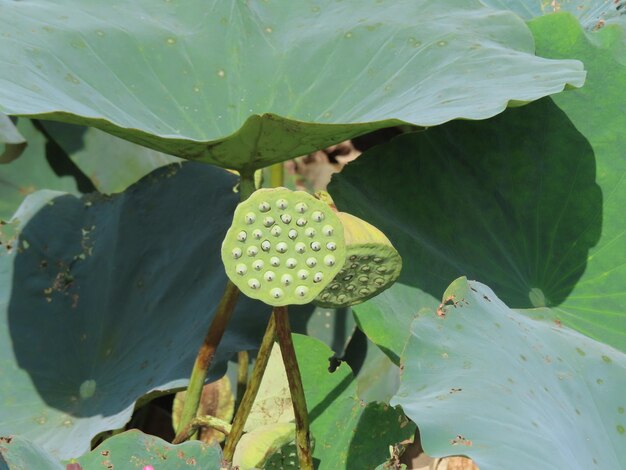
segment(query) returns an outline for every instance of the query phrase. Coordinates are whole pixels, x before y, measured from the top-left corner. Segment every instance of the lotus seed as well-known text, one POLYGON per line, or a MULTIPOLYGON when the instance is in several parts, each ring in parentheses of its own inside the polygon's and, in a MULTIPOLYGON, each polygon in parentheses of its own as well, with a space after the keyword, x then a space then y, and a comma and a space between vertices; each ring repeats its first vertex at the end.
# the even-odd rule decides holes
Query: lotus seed
POLYGON ((296 212, 302 214, 306 212, 308 208, 307 204, 301 202, 296 204, 295 207, 296 212))
POLYGON ((255 246, 251 246, 247 248, 247 252, 248 256, 253 257, 257 255, 258 253, 258 248, 255 246))
POLYGON ((370 292, 369 290, 365 288, 361 288, 359 291, 359 294, 363 296, 365 296, 369 294, 370 292))
POLYGON ((270 260, 270 264, 274 267, 279 267, 280 265, 280 259, 277 257, 272 257, 270 260))
POLYGON ((330 287, 331 290, 338 290, 340 287, 340 285, 338 284, 332 284, 330 287))
POLYGON ((264 201, 260 203, 258 207, 260 212, 266 212, 270 210, 270 204, 267 202, 264 201))
POLYGON ((273 225, 275 221, 273 217, 269 216, 268 216, 264 218, 263 224, 265 227, 269 227, 273 225))
POLYGON ((292 276, 288 274, 285 274, 281 276, 281 282, 284 284, 282 285, 288 286, 293 282, 293 278, 292 276))
POLYGON ((261 244, 261 249, 265 252, 269 252, 271 248, 271 243, 268 241, 270 240, 264 240, 261 244))
POLYGON ((385 267, 378 267, 376 270, 377 273, 382 274, 386 273, 387 272, 387 268, 385 267))
POLYGON ((293 258, 288 258, 285 264, 287 268, 291 268, 289 269, 295 268, 297 264, 297 260, 293 258))
POLYGON ((307 224, 307 220, 303 218, 298 218, 296 222, 296 225, 300 226, 298 227, 303 227, 307 224))
POLYGON ((353 284, 348 284, 350 285, 346 286, 346 290, 351 292, 352 291, 356 288, 355 287, 353 284))
POLYGON ((254 238, 257 240, 261 239, 263 235, 262 231, 258 229, 255 229, 252 233, 254 238))
POLYGON ((348 275, 343 277, 343 280, 346 281, 350 281, 353 277, 353 275, 351 274, 348 275))
POLYGON ((324 293, 321 295, 321 299, 325 301, 329 299, 331 295, 328 293, 324 293))
POLYGON ((286 243, 284 242, 278 242, 276 246, 276 250, 280 253, 284 253, 287 251, 288 247, 286 243))
POLYGON ((287 200, 283 199, 279 199, 276 203, 278 208, 284 210, 288 207, 288 203, 287 200))
POLYGON ((245 275, 247 271, 247 267, 245 264, 241 263, 236 265, 236 273, 243 276, 244 275, 245 275))
POLYGON ((282 229, 278 226, 274 226, 270 231, 270 232, 273 236, 277 237, 281 235, 282 229))
POLYGON ((308 278, 309 272, 306 270, 303 269, 298 271, 297 276, 300 280, 305 280, 308 278))
POLYGON ((309 257, 306 261, 307 266, 311 268, 315 267, 317 264, 317 259, 313 257, 309 257))
POLYGON ((289 214, 282 214, 280 217, 283 223, 288 224, 292 221, 292 216, 289 214))
POLYGON ((315 283, 318 283, 322 281, 324 277, 322 272, 318 272, 314 275, 313 279, 315 283))
POLYGON ((351 255, 349 258, 350 261, 353 261, 357 259, 357 256, 355 255, 351 255))
POLYGON ((311 238, 315 237, 316 233, 315 229, 311 228, 309 228, 305 230, 305 235, 310 238, 311 238))
POLYGON ((385 284, 385 282, 383 278, 376 278, 373 282, 379 286, 381 286, 385 284))
POLYGON ((337 296, 337 300, 339 303, 343 303, 346 300, 347 296, 345 294, 341 294, 337 296))
POLYGON ((366 255, 367 256, 363 256, 362 255, 361 260, 366 261, 368 261, 370 257, 366 255))
POLYGON ((256 290, 257 289, 260 287, 260 283, 257 279, 253 278, 251 278, 250 280, 249 278, 248 285, 249 287, 256 290))
POLYGON ((327 236, 331 236, 334 232, 334 228, 330 225, 325 225, 322 230, 323 230, 323 233, 327 236))
POLYGON ((370 279, 366 276, 359 276, 358 280, 362 283, 367 283, 369 280, 370 279))
POLYGON ((303 297, 307 294, 309 290, 308 287, 304 286, 298 286, 295 290, 296 295, 303 297))
POLYGON ((245 215, 245 220, 248 225, 249 225, 253 224, 256 220, 256 217, 254 213, 250 212, 245 215))
POLYGON ((369 267, 371 266, 365 265, 363 267, 362 265, 361 271, 365 272, 369 272, 371 268, 369 267))
POLYGON ((312 250, 318 252, 316 251, 320 251, 321 247, 321 244, 318 242, 312 242, 311 245, 310 244, 312 250))
POLYGON ((324 258, 324 264, 329 267, 334 266, 336 261, 334 256, 332 255, 326 255, 324 258))
POLYGON ((253 267, 256 271, 260 271, 264 266, 264 262, 261 260, 257 260, 253 263, 253 267))
POLYGON ((247 234, 245 231, 241 231, 237 236, 238 241, 243 242, 247 239, 247 234))
POLYGON ((288 237, 293 240, 297 238, 298 234, 298 233, 295 229, 291 229, 288 233, 288 237))
POLYGON ((312 219, 317 222, 322 222, 320 221, 324 220, 324 215, 323 213, 319 211, 315 211, 312 215, 312 219))
POLYGON ((283 296, 283 292, 282 289, 278 288, 273 288, 272 290, 271 288, 270 294, 272 297, 278 299, 282 297, 283 296))
POLYGON ((328 242, 326 246, 328 250, 333 251, 337 250, 336 249, 336 244, 333 242, 328 242))
POLYGON ((305 244, 300 242, 295 245, 295 249, 297 253, 302 254, 306 251, 306 246, 305 244))
POLYGON ((239 248, 234 248, 232 251, 232 255, 234 259, 239 259, 242 255, 242 250, 239 248))
POLYGON ((358 268, 359 266, 359 264, 357 263, 352 263, 350 266, 350 268, 354 270, 358 268))
POLYGON ((384 259, 380 257, 376 257, 372 260, 376 263, 381 263, 383 260, 384 259))
POLYGON ((275 278, 275 273, 272 271, 266 271, 266 273, 264 275, 264 279, 269 282, 273 281, 275 278))

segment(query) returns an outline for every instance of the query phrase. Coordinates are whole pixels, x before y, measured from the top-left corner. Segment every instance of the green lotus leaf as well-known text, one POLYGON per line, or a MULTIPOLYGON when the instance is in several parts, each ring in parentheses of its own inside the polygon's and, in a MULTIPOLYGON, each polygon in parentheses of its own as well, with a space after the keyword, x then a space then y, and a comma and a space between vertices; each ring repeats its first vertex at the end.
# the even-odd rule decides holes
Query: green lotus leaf
POLYGON ((137 430, 130 430, 112 437, 106 440, 91 452, 77 459, 84 470, 103 468, 126 469, 136 468, 141 469, 149 465, 156 469, 179 470, 193 469, 212 470, 219 470, 221 466, 222 454, 219 446, 206 444, 199 441, 192 441, 177 445, 173 445, 157 437, 145 434, 137 430))
POLYGON ((8 65, 0 70, 0 113, 32 116, 92 126, 162 152, 238 170, 250 170, 298 156, 370 131, 403 122, 429 127, 455 118, 484 119, 500 112, 511 102, 528 102, 562 90, 566 85, 581 86, 585 76, 580 62, 569 60, 552 61, 534 56, 534 45, 528 29, 516 15, 487 8, 477 0, 419 0, 365 3, 357 0, 250 4, 199 0, 154 2, 150 0, 125 1, 67 0, 34 4, 4 0, 0 1, 0 61, 8 65))
MULTIPOLYGON (((95 194, 78 198, 62 193, 41 191, 28 197, 15 215, 14 222, 0 227, 3 232, 0 259, 0 435, 21 435, 40 445, 60 459, 77 457, 89 449, 90 440, 101 431, 120 428, 129 420, 136 401, 149 392, 185 387, 194 361, 227 280, 218 252, 239 198, 232 190, 238 179, 224 170, 196 163, 170 165, 152 173, 121 194, 109 197, 95 194)), ((243 298, 238 303, 233 320, 218 349, 211 375, 214 380, 224 371, 221 364, 236 351, 256 349, 270 310, 259 303, 243 298)))
POLYGON ((609 27, 595 33, 597 40, 591 41, 574 18, 566 14, 541 17, 531 23, 539 47, 545 53, 583 58, 589 71, 586 87, 519 108, 483 122, 453 122, 419 133, 405 135, 365 153, 338 176, 329 188, 339 208, 353 213, 379 227, 391 239, 405 261, 400 283, 371 301, 355 308, 359 323, 371 339, 386 350, 396 362, 405 341, 410 322, 422 307, 436 307, 448 282, 463 274, 489 285, 511 308, 548 307, 563 324, 626 352, 626 219, 621 215, 626 201, 626 162, 623 151, 626 146, 623 85, 626 81, 626 67, 613 58, 612 43, 602 38, 615 38, 609 27), (420 289, 410 304, 403 303, 406 285, 420 289), (410 197, 405 191, 406 182, 411 181, 410 197))
POLYGON ((70 158, 92 182, 98 191, 107 194, 120 192, 152 171, 168 164, 180 161, 176 158, 113 136, 98 129, 51 121, 39 121, 51 138, 67 153, 70 158))
POLYGON ((22 136, 9 117, 1 113, 0 114, 0 163, 8 163, 19 157, 23 152, 27 144, 26 139, 22 136))
POLYGON ((130 430, 107 439, 92 451, 77 459, 73 459, 65 465, 56 460, 53 456, 41 447, 20 436, 0 437, 0 468, 6 468, 1 464, 6 464, 9 470, 85 470, 100 468, 136 468, 140 469, 152 465, 156 468, 164 466, 169 470, 182 470, 187 469, 220 470, 221 452, 219 448, 196 441, 187 442, 179 445, 173 445, 157 437, 148 435, 136 430, 130 430))
POLYGON ((0 164, 0 219, 8 221, 27 195, 40 189, 46 189, 62 191, 74 194, 78 194, 76 183, 73 178, 65 176, 59 177, 53 170, 46 159, 46 138, 34 128, 29 119, 20 119, 16 129, 28 142, 28 146, 24 148, 20 158, 8 164, 0 164))
MULTIPOLYGON (((626 414, 626 354, 556 323, 536 320, 510 309, 485 285, 462 278, 451 284, 443 296, 445 306, 437 313, 433 310, 420 314, 412 324, 410 337, 401 359, 403 367, 400 390, 390 403, 401 405, 406 414, 418 423, 424 452, 432 456, 465 455, 473 459, 481 470, 512 468, 528 469, 532 468, 553 469, 585 468, 614 469, 622 468, 626 459, 626 414)), ((540 310, 529 315, 541 316, 540 310)))

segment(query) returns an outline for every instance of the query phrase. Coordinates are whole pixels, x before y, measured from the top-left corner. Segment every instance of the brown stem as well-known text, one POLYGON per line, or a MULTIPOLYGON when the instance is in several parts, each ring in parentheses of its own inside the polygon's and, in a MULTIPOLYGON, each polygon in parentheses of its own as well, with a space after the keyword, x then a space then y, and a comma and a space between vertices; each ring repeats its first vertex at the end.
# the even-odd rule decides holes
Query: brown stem
POLYGON ((301 470, 314 470, 310 440, 309 422, 305 397, 301 376, 292 340, 287 307, 275 307, 274 312, 276 319, 276 334, 281 351, 285 367, 295 414, 296 428, 296 443, 298 456, 301 470))
POLYGON ((240 351, 238 354, 238 367, 237 380, 236 401, 234 409, 237 410, 245 392, 247 385, 248 381, 249 359, 249 355, 248 351, 240 351))
POLYGON ((219 304, 215 315, 203 343, 200 348, 195 361, 185 397, 185 400, 175 440, 179 440, 181 431, 185 429, 196 416, 200 401, 205 379, 209 368, 212 362, 214 355, 223 335, 235 306, 239 294, 239 290, 232 282, 228 281, 225 291, 219 304))
POLYGON ((258 352, 250 380, 235 416, 231 431, 226 441, 224 449, 223 459, 226 464, 231 465, 236 447, 243 433, 245 424, 257 395, 263 375, 267 366, 272 348, 275 339, 276 323, 275 314, 272 314, 269 321, 258 352))

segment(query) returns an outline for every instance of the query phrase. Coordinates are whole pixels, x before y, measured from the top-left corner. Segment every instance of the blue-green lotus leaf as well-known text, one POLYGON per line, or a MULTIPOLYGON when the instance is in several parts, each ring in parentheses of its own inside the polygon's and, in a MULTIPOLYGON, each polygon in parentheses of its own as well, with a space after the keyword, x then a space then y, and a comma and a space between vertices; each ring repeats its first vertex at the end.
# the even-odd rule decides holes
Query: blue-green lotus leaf
POLYGON ((524 314, 511 310, 485 285, 462 278, 453 283, 443 295, 444 306, 437 312, 433 310, 421 313, 412 324, 410 337, 401 358, 403 368, 400 390, 390 403, 401 405, 406 414, 418 424, 424 451, 431 456, 464 455, 471 457, 482 470, 514 468, 525 469, 622 468, 626 459, 626 394, 626 354, 593 340, 558 323, 536 320, 529 316, 541 317, 545 312, 537 311, 524 314))
MULTIPOLYGON (((90 439, 101 431, 119 428, 129 420, 136 400, 151 391, 183 387, 227 281, 218 252, 239 197, 232 190, 238 179, 224 170, 196 163, 168 166, 153 172, 123 193, 111 197, 94 194, 80 198, 56 192, 38 192, 26 198, 12 224, 4 225, 0 258, 0 434, 24 435, 59 458, 77 457, 89 449, 90 439)), ((268 309, 259 303, 241 298, 232 322, 219 347, 215 363, 220 363, 237 351, 256 348, 268 317, 268 309)), ((212 371, 213 378, 221 373, 219 366, 212 371)))

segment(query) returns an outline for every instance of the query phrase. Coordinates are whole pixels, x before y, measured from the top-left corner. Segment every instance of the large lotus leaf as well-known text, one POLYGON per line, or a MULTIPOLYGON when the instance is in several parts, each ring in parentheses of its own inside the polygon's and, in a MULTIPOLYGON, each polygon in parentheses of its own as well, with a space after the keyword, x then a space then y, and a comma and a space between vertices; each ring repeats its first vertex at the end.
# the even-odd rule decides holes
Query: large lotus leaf
POLYGON ((453 283, 445 293, 444 299, 454 296, 455 305, 444 306, 445 317, 432 311, 422 314, 412 323, 410 339, 402 355, 403 368, 401 389, 391 403, 401 405, 408 416, 418 423, 424 451, 433 456, 461 454, 473 458, 481 470, 513 468, 526 469, 622 469, 626 460, 626 414, 626 355, 559 324, 536 320, 510 309, 486 286, 461 278, 453 283))
POLYGON ((8 220, 23 200, 25 196, 39 189, 49 189, 77 193, 77 187, 74 179, 70 177, 61 177, 57 176, 46 160, 45 152, 46 142, 44 136, 34 128, 31 122, 21 118, 16 129, 28 141, 28 145, 19 159, 7 164, 0 164, 0 219, 8 220))
POLYGON ((495 8, 501 8, 513 11, 525 19, 530 19, 547 14, 559 12, 567 12, 575 15, 584 27, 591 30, 601 28, 603 25, 623 21, 624 17, 626 2, 623 0, 482 0, 485 4, 495 8))
POLYGON ((40 121, 48 134, 68 155, 71 159, 93 183, 97 190, 106 194, 120 192, 155 169, 177 161, 177 158, 156 151, 127 141, 106 133, 98 129, 50 121, 40 121))
MULTIPOLYGON (((141 469, 151 465, 157 469, 166 466, 168 470, 181 470, 188 469, 219 470, 221 462, 221 451, 218 447, 195 441, 188 442, 178 445, 173 445, 157 437, 148 435, 136 430, 131 430, 109 438, 92 451, 73 461, 74 465, 85 470, 95 469, 134 468, 141 469)), ((2 465, 5 461, 9 470, 63 470, 67 468, 41 447, 20 436, 0 438, 0 469, 6 469, 2 465)), ((68 469, 74 466, 68 465, 68 469)))
POLYGON ((206 470, 219 470, 221 466, 222 454, 219 446, 206 444, 199 441, 192 441, 177 445, 173 445, 157 437, 145 434, 137 430, 131 430, 109 438, 91 452, 77 459, 77 460, 85 470, 96 469, 142 469, 150 465, 156 470, 162 469, 173 470, 199 469, 206 470))
POLYGON ((566 84, 581 86, 585 76, 579 61, 550 61, 534 56, 533 38, 521 20, 512 13, 489 9, 477 0, 411 0, 364 3, 360 0, 301 2, 232 2, 196 0, 155 2, 151 0, 124 1, 68 0, 35 3, 4 0, 0 1, 0 61, 8 65, 0 70, 0 111, 94 126, 119 136, 166 153, 236 169, 252 169, 282 161, 400 121, 429 127, 455 118, 483 119, 501 112, 510 101, 527 102, 562 90, 566 84))
POLYGON ((0 113, 0 163, 9 163, 21 155, 27 144, 26 140, 17 129, 10 118, 4 114, 0 113))
POLYGON ((405 261, 402 283, 420 288, 427 298, 382 315, 368 315, 369 307, 383 311, 394 291, 356 310, 360 322, 389 323, 385 317, 404 316, 404 323, 391 325, 384 331, 372 324, 371 334, 387 336, 385 344, 372 337, 377 343, 399 352, 403 344, 388 337, 394 332, 401 334, 420 307, 435 305, 447 282, 463 274, 491 285, 507 304, 516 308, 547 305, 567 325, 623 351, 626 347, 626 220, 622 214, 626 199, 626 162, 623 151, 626 146, 623 85, 626 81, 626 67, 614 58, 613 47, 620 37, 614 34, 615 26, 604 28, 590 39, 572 16, 561 14, 539 18, 530 22, 540 48, 547 55, 578 57, 584 60, 590 74, 584 89, 567 92, 555 99, 558 108, 548 99, 479 123, 455 122, 422 133, 401 137, 370 152, 348 167, 330 188, 339 207, 355 213, 379 226, 397 246, 405 261), (407 193, 404 184, 410 180, 412 189, 407 193))
MULTIPOLYGON (((88 449, 91 438, 103 430, 119 428, 128 421, 136 400, 150 391, 184 387, 200 345, 227 282, 219 256, 221 242, 230 223, 237 198, 231 189, 238 179, 224 170, 196 163, 176 164, 155 171, 123 193, 109 197, 91 194, 82 198, 41 191, 27 198, 16 215, 20 225, 18 240, 3 240, 7 250, 0 256, 0 434, 22 434, 61 458, 76 457, 88 449)), ((242 297, 216 355, 216 364, 225 360, 236 351, 256 348, 269 314, 267 307, 242 297)), ((219 367, 213 369, 213 378, 220 373, 219 367)))

